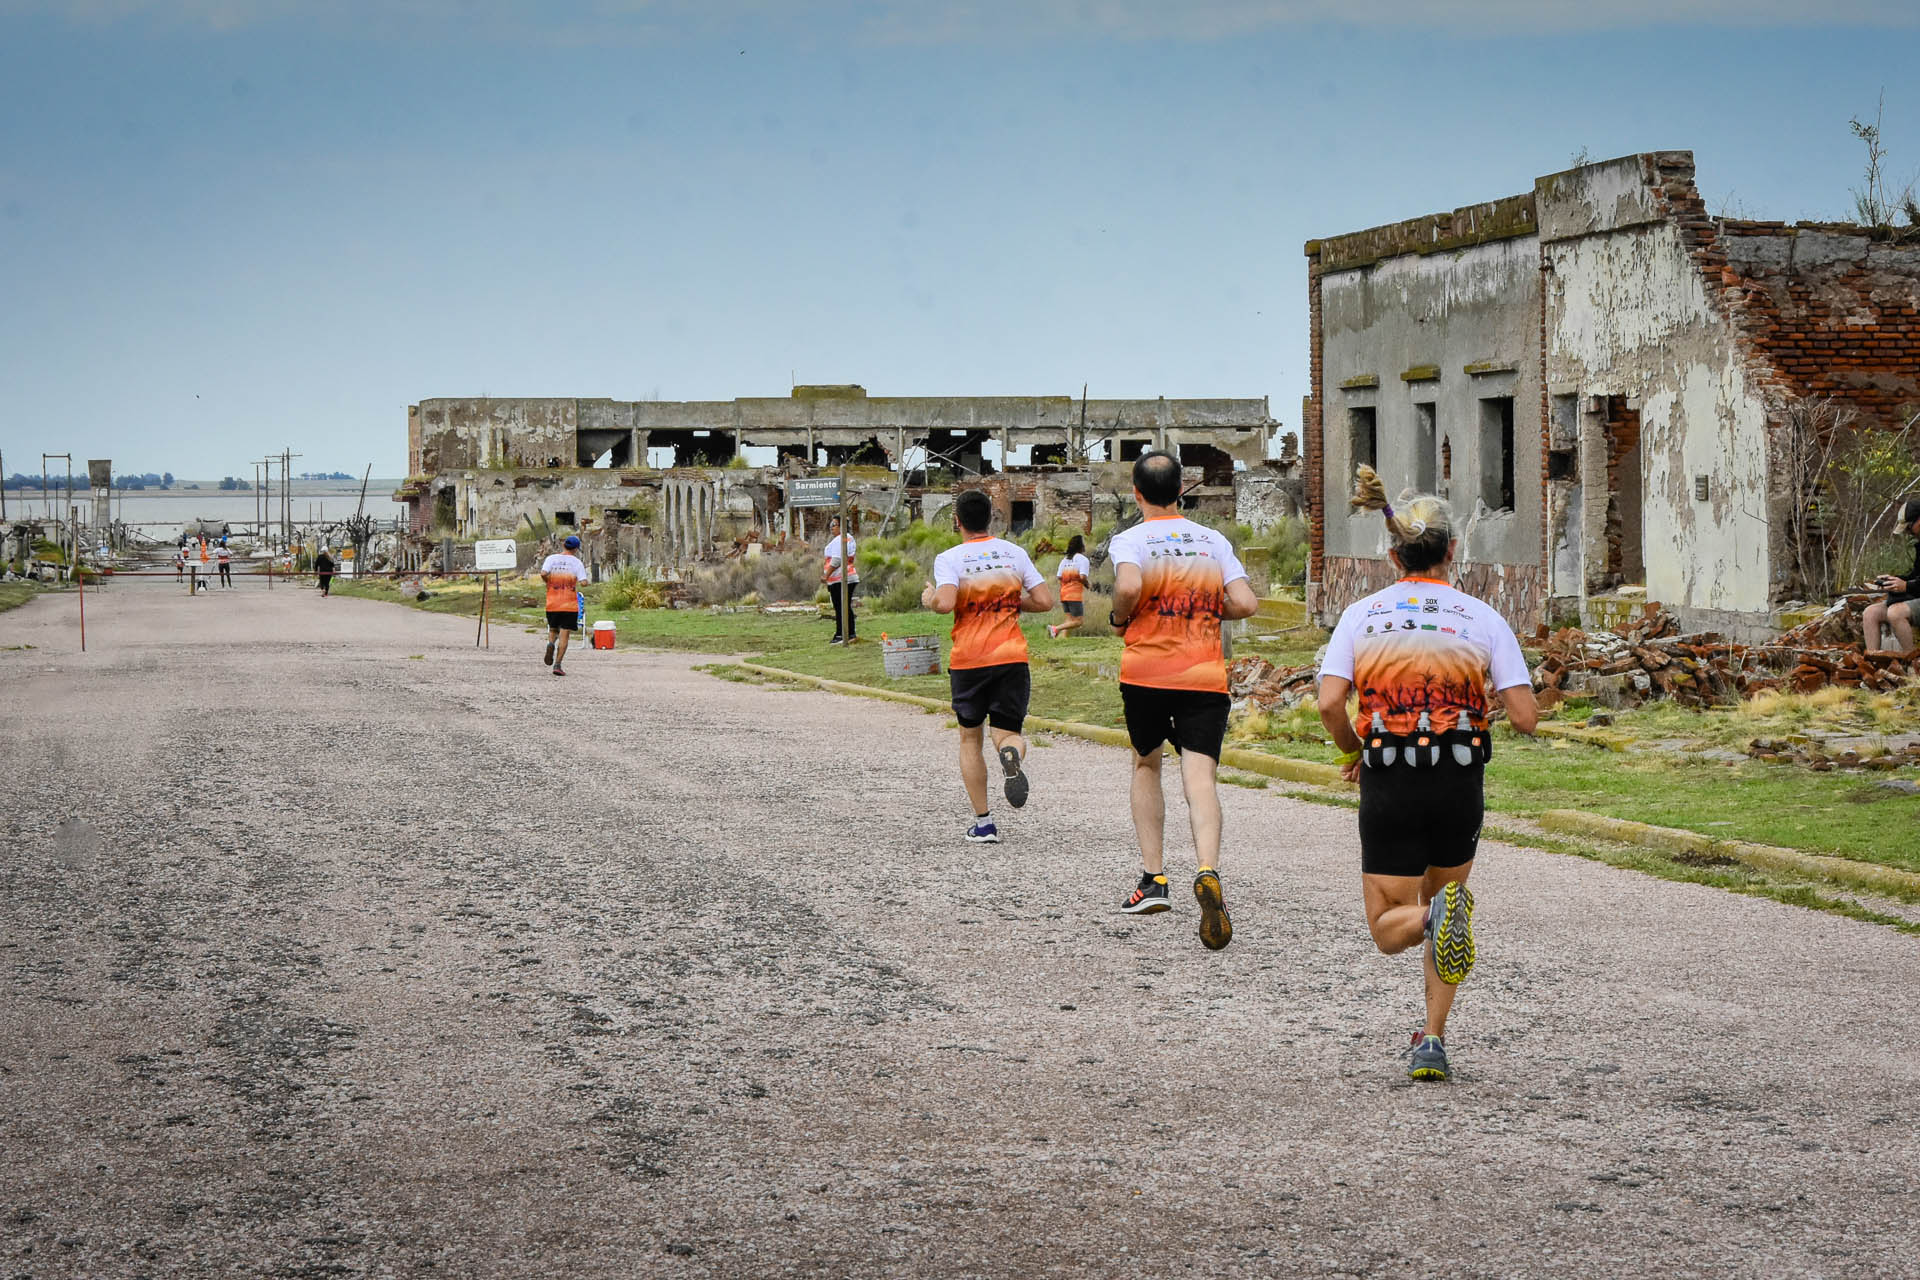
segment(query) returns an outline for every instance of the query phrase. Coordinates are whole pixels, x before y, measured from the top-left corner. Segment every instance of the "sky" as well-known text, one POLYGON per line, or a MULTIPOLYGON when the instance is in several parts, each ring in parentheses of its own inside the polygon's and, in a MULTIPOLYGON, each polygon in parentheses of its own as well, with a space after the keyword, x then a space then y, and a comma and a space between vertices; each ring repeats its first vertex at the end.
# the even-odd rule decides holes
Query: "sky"
POLYGON ((1304 241, 1524 191, 1575 159, 1690 148, 1710 211, 1789 220, 1846 216, 1866 158, 1848 120, 1877 112, 1896 184, 1920 174, 1920 6, 1909 0, 1473 0, 570 0, 0 0, 0 470, 37 474, 42 450, 113 459, 116 470, 252 477, 252 460, 290 447, 299 470, 404 474, 407 405, 431 397, 481 395, 693 400, 786 394, 794 383, 859 383, 876 395, 1265 396, 1284 430, 1297 430, 1308 377, 1304 241))

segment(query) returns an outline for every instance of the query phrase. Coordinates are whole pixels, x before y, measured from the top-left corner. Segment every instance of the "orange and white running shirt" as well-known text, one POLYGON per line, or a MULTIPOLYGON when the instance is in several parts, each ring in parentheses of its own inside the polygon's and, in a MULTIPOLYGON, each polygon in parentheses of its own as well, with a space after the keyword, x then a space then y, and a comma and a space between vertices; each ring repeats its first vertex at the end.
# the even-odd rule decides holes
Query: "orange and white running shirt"
POLYGON ((1424 712, 1433 731, 1446 732, 1458 727, 1485 727, 1490 704, 1488 693, 1532 683, 1518 640, 1505 620, 1488 604, 1436 579, 1408 577, 1347 607, 1331 636, 1319 674, 1347 679, 1360 694, 1355 729, 1365 736, 1377 712, 1389 733, 1414 733, 1424 712))
MULTIPOLYGON (((837 535, 827 542, 823 551, 824 560, 823 571, 827 574, 826 581, 830 584, 842 582, 842 537, 837 535)), ((858 538, 847 538, 844 555, 850 558, 857 557, 858 538)), ((856 559, 850 567, 850 580, 855 584, 859 584, 860 578, 856 559)))
POLYGON ((1025 637, 1019 626, 1020 602, 1025 592, 1045 582, 1026 552, 1014 543, 981 534, 939 554, 933 563, 935 587, 952 586, 957 588, 949 669, 960 670, 1027 662, 1029 655, 1025 637))
POLYGON ((1066 602, 1084 601, 1086 585, 1090 579, 1090 562, 1083 553, 1062 558, 1056 575, 1061 587, 1061 601, 1066 602))
POLYGON ((1108 551, 1114 563, 1138 565, 1142 575, 1142 593, 1125 630, 1119 681, 1124 684, 1154 688, 1226 693, 1227 681, 1219 625, 1227 585, 1248 576, 1225 535, 1182 517, 1156 517, 1142 522, 1112 537, 1108 551))
POLYGON ((580 584, 586 580, 588 572, 585 565, 575 556, 563 552, 547 556, 542 562, 541 573, 547 575, 546 611, 574 613, 579 607, 577 594, 580 584))

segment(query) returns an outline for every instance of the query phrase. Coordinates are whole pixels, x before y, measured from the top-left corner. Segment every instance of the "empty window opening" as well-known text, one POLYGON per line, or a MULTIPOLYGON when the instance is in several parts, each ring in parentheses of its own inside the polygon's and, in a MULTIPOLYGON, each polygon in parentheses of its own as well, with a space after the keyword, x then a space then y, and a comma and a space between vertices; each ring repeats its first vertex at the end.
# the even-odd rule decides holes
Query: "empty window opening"
POLYGON ((1031 501, 1012 501, 1009 531, 1016 533, 1028 531, 1034 526, 1035 503, 1031 501))
POLYGON ((575 513, 569 509, 565 511, 555 511, 554 520, 555 525, 571 526, 575 525, 575 513))
POLYGON ((1575 462, 1576 455, 1574 449, 1552 449, 1548 455, 1548 481, 1570 481, 1574 479, 1576 467, 1575 462))
POLYGON ((1355 407, 1348 408, 1348 419, 1351 467, 1364 465, 1377 468, 1377 421, 1375 407, 1355 407))
POLYGON ((1437 410, 1434 402, 1414 403, 1413 453, 1411 471, 1411 485, 1417 492, 1431 493, 1436 491, 1436 472, 1438 453, 1436 446, 1437 428, 1437 410))
POLYGON ((1481 400, 1480 468, 1481 474, 1480 498, 1490 510, 1511 512, 1515 507, 1515 477, 1513 397, 1488 397, 1481 400))
POLYGON ((1608 450, 1608 499, 1605 528, 1606 562, 1604 581, 1607 586, 1645 582, 1643 530, 1643 493, 1640 413, 1621 395, 1606 398, 1605 434, 1608 450))

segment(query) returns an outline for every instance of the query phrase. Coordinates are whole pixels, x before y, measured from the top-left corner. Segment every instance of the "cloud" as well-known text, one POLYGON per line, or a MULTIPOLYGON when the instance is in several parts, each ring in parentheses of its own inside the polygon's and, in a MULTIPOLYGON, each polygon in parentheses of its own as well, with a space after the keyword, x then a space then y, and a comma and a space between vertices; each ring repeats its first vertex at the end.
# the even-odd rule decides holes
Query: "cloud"
POLYGON ((1834 0, 1812 9, 1802 0, 1470 0, 1442 5, 1422 0, 808 0, 803 8, 793 0, 95 0, 0 0, 0 16, 51 16, 87 26, 110 26, 135 21, 219 32, 258 27, 292 26, 380 36, 463 34, 479 38, 559 43, 656 41, 719 33, 832 31, 859 43, 1000 44, 1086 39, 1207 42, 1317 25, 1381 31, 1493 35, 1686 26, 1920 28, 1920 8, 1910 0, 1834 0))

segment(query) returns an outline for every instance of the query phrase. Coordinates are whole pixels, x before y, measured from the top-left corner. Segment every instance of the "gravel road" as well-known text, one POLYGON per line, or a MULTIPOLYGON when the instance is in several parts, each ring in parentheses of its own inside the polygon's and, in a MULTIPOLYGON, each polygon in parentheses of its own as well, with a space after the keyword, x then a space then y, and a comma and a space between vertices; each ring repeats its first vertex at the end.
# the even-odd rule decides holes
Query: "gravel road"
MULTIPOLYGON (((540 666, 537 638, 504 626, 477 652, 471 622, 255 583, 200 599, 155 581, 90 595, 84 656, 66 595, 0 615, 0 800, 0 1276, 1554 1276, 1882 1276, 1918 1274, 1920 942, 1877 927, 1544 853, 1486 845, 1476 874, 1482 959, 1455 1012, 1451 1085, 1410 1086, 1400 1056, 1418 1017, 1418 959, 1376 955, 1361 919, 1353 813, 1268 792, 1225 787, 1232 947, 1204 952, 1190 895, 1145 920, 1115 912, 1135 873, 1121 752, 1065 739, 1035 748, 1029 808, 997 812, 1007 843, 970 847, 946 720, 892 704, 721 682, 678 655, 577 652, 563 681, 540 666)), ((1184 837, 1169 852, 1177 887, 1192 867, 1184 837)))

